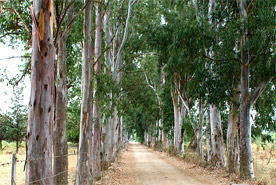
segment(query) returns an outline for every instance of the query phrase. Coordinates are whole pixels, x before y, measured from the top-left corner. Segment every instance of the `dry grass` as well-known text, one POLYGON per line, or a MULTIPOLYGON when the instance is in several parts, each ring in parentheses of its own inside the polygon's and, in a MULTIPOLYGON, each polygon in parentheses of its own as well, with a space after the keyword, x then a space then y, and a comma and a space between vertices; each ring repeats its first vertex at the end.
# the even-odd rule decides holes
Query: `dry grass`
MULTIPOLYGON (((252 148, 254 160, 254 166, 256 178, 255 184, 262 185, 275 185, 276 179, 276 151, 273 152, 273 156, 270 161, 268 160, 270 157, 270 149, 268 146, 265 151, 261 148, 257 153, 257 148, 256 144, 252 144, 252 148)), ((77 147, 75 146, 69 145, 69 159, 68 157, 69 163, 69 184, 74 184, 75 179, 75 175, 77 163, 77 147)), ((0 185, 5 185, 10 184, 11 172, 11 164, 8 165, 0 166, 0 185)), ((19 185, 24 184, 25 180, 25 173, 23 170, 24 166, 24 162, 18 162, 16 165, 16 184, 19 185)), ((185 156, 184 155, 185 160, 203 167, 207 167, 208 166, 204 161, 200 160, 198 156, 194 155, 194 153, 187 150, 185 156)), ((16 150, 12 148, 6 148, 5 150, 0 152, 0 164, 10 162, 12 161, 12 154, 16 150)), ((22 147, 17 155, 17 160, 25 160, 25 149, 22 147)), ((167 148, 167 152, 172 152, 172 148, 168 149, 167 148)))
MULTIPOLYGON (((262 147, 258 152, 257 150, 257 146, 254 142, 252 145, 253 156, 254 160, 255 180, 254 184, 259 185, 275 185, 276 183, 276 151, 274 150, 271 156, 270 151, 270 147, 269 149, 268 145, 264 151, 262 147)), ((210 165, 205 161, 200 158, 195 152, 190 150, 186 150, 184 156, 179 156, 177 157, 182 158, 186 161, 192 164, 197 164, 195 165, 200 166, 211 170, 215 170, 216 168, 210 165)), ((240 182, 240 181, 236 175, 232 174, 233 175, 227 174, 227 172, 223 170, 220 171, 222 172, 216 172, 218 173, 222 176, 228 177, 230 181, 231 180, 238 182, 240 182)), ((167 148, 166 152, 170 154, 170 155, 177 156, 173 149, 174 148, 167 148)), ((251 180, 246 183, 251 184, 251 180)))
POLYGON ((270 154, 270 148, 268 147, 264 150, 261 148, 257 153, 257 148, 256 144, 253 144, 252 147, 253 154, 254 160, 254 168, 255 172, 256 180, 258 184, 273 185, 275 185, 276 183, 276 151, 272 152, 272 156, 269 162, 270 154))
MULTIPOLYGON (((69 164, 69 184, 74 184, 76 167, 77 165, 77 156, 76 152, 77 147, 71 146, 69 148, 69 154, 68 158, 69 164), (74 154, 75 151, 75 156, 74 154)), ((0 185, 6 185, 11 183, 11 169, 12 165, 8 164, 9 165, 0 166, 0 185)), ((24 162, 18 162, 16 165, 16 184, 19 185, 25 184, 24 162)), ((15 151, 15 149, 9 148, 6 149, 0 153, 0 164, 9 162, 11 163, 12 159, 12 155, 15 151)), ((25 160, 25 150, 24 148, 20 148, 19 152, 17 155, 17 160, 25 160)))

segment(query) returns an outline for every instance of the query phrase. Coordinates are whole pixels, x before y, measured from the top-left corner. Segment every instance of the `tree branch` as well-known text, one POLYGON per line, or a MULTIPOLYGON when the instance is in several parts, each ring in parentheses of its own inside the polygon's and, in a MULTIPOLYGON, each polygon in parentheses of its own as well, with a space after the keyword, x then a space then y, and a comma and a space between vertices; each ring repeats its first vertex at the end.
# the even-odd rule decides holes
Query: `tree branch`
POLYGON ((131 13, 131 8, 136 1, 136 0, 133 1, 133 3, 131 3, 131 0, 129 0, 128 9, 128 14, 127 16, 125 29, 122 43, 121 44, 116 57, 116 61, 114 69, 113 76, 112 76, 115 81, 117 75, 117 71, 121 58, 121 53, 124 46, 126 42, 127 38, 128 27, 131 13))
POLYGON ((175 87, 178 92, 180 98, 183 104, 187 110, 188 112, 189 118, 191 118, 191 114, 190 109, 187 102, 185 101, 181 94, 179 89, 175 83, 175 87))
POLYGON ((22 22, 26 30, 27 30, 31 33, 32 33, 31 28, 26 24, 24 20, 21 16, 17 11, 14 7, 13 9, 13 5, 12 3, 12 8, 17 16, 19 17, 19 20, 20 18, 22 22))
POLYGON ((202 54, 203 57, 214 62, 220 62, 227 61, 231 60, 239 62, 239 64, 241 64, 239 60, 235 58, 225 59, 213 59, 209 57, 204 54, 203 56, 202 54))
POLYGON ((76 81, 77 77, 76 75, 75 78, 68 84, 67 85, 67 90, 71 88, 72 87, 74 82, 76 81))
POLYGON ((247 16, 249 16, 254 7, 256 2, 258 1, 256 0, 251 0, 251 1, 248 6, 247 9, 247 16))
POLYGON ((64 32, 66 35, 68 31, 69 26, 70 28, 74 22, 80 15, 84 10, 88 4, 89 3, 92 1, 87 1, 80 11, 76 14, 68 24, 64 32))
POLYGON ((147 76, 145 71, 143 67, 142 68, 142 69, 144 73, 147 84, 154 92, 157 98, 159 104, 161 104, 161 100, 157 92, 156 88, 153 87, 150 83, 147 76))
MULTIPOLYGON (((56 35, 56 36, 54 44, 56 47, 57 40, 58 40, 61 28, 62 25, 65 18, 67 14, 67 13, 71 7, 72 6, 73 6, 76 1, 77 0, 73 0, 66 8, 64 13, 61 19, 58 24, 56 35)), ((63 10, 63 5, 62 8, 63 10)))
POLYGON ((3 34, 5 35, 0 36, 0 40, 1 39, 9 35, 17 35, 21 33, 19 32, 11 32, 7 33, 3 34))
POLYGON ((271 81, 274 78, 272 77, 270 78, 266 81, 262 81, 254 91, 250 93, 249 98, 249 104, 251 107, 263 92, 267 86, 271 81))
POLYGON ((256 57, 256 55, 254 55, 248 62, 246 65, 248 68, 252 62, 253 62, 256 57))
POLYGON ((13 57, 4 58, 0 58, 0 60, 7 60, 17 58, 32 58, 29 56, 11 56, 13 57))
POLYGON ((23 73, 19 79, 15 82, 15 83, 17 86, 19 82, 24 78, 27 73, 31 63, 31 60, 30 60, 25 68, 23 73))

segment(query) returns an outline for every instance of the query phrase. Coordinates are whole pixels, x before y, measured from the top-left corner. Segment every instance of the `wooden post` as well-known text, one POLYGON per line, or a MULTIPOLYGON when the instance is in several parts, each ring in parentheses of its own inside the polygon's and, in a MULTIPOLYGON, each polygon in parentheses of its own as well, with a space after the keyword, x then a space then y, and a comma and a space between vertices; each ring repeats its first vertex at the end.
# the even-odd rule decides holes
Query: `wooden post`
POLYGON ((16 183, 15 184, 16 174, 16 154, 13 154, 12 157, 12 162, 11 177, 11 185, 15 185, 16 183))

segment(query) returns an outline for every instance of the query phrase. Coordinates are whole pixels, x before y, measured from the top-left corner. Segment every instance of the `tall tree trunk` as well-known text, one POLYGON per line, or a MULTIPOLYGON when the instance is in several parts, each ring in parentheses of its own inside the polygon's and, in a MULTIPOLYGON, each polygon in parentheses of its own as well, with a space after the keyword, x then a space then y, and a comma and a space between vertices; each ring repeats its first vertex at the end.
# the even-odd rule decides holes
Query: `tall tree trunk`
POLYGON ((249 92, 249 74, 250 62, 251 64, 248 46, 248 24, 247 20, 248 14, 248 8, 246 0, 237 0, 237 2, 240 6, 240 11, 242 23, 241 29, 242 33, 240 49, 241 53, 241 86, 240 90, 241 94, 240 101, 240 174, 241 178, 246 179, 253 179, 254 177, 253 160, 252 156, 251 139, 251 130, 250 115, 250 111, 251 107, 263 92, 272 79, 272 77, 261 82, 254 91, 249 92))
POLYGON ((202 102, 200 101, 202 101, 200 98, 199 102, 198 107, 199 105, 199 121, 197 130, 196 134, 197 138, 197 153, 203 160, 203 146, 202 142, 203 130, 203 117, 204 111, 202 106, 202 102))
POLYGON ((79 149, 77 170, 76 179, 76 185, 89 184, 93 184, 93 177, 91 161, 93 161, 91 157, 91 153, 92 149, 91 147, 92 129, 92 124, 91 120, 92 112, 92 80, 91 78, 93 66, 92 65, 92 9, 92 5, 89 1, 84 11, 84 37, 85 39, 83 51, 82 72, 82 98, 81 111, 80 130, 79 149))
POLYGON ((251 131, 250 114, 249 93, 249 68, 245 65, 247 64, 242 64, 241 71, 241 88, 240 109, 240 174, 242 178, 247 179, 251 178, 250 179, 254 178, 253 162, 251 144, 251 131))
MULTIPOLYGON (((183 121, 186 115, 186 110, 184 106, 183 105, 182 103, 181 106, 179 109, 180 109, 179 122, 179 127, 180 131, 179 136, 179 152, 180 154, 184 154, 184 129, 182 127, 183 121)), ((179 102, 180 104, 180 99, 179 102)))
POLYGON ((37 0, 33 2, 33 25, 32 32, 35 33, 33 37, 32 47, 31 86, 31 94, 29 108, 29 119, 26 140, 26 157, 27 161, 26 166, 26 174, 25 183, 28 184, 32 183, 39 184, 53 184, 52 177, 52 126, 54 114, 54 60, 55 54, 53 42, 52 26, 53 22, 53 4, 52 0, 37 0), (40 159, 42 160, 35 160, 40 159))
MULTIPOLYGON (((111 117, 107 117, 106 120, 106 124, 104 125, 103 132, 104 130, 103 137, 103 141, 104 139, 103 146, 102 169, 104 170, 108 168, 110 166, 111 148, 112 143, 111 142, 111 125, 112 119, 111 117)), ((108 5, 106 13, 104 17, 104 21, 105 41, 105 46, 107 47, 111 45, 110 34, 110 4, 108 5)), ((109 49, 106 53, 105 51, 106 71, 106 75, 110 75, 111 67, 111 53, 109 49)), ((112 101, 111 101, 110 100, 109 108, 111 109, 112 107, 112 101)), ((109 93, 109 98, 112 100, 112 94, 113 93, 109 93)), ((105 0, 105 3, 110 3, 109 0, 105 0)))
POLYGON ((241 91, 240 106, 240 172, 241 178, 247 179, 252 178, 250 179, 254 178, 253 162, 251 144, 251 132, 250 115, 249 92, 249 66, 247 66, 249 52, 248 54, 247 46, 246 45, 248 40, 247 35, 248 30, 245 26, 245 22, 247 18, 247 5, 246 0, 240 0, 236 2, 240 5, 240 9, 242 20, 243 22, 244 20, 244 25, 242 26, 243 34, 241 40, 241 57, 242 61, 241 68, 241 86, 240 93, 241 91))
POLYGON ((226 167, 225 154, 225 149, 223 139, 223 134, 221 124, 221 120, 220 111, 213 105, 211 105, 210 108, 210 120, 211 132, 212 150, 212 162, 218 167, 226 167))
MULTIPOLYGON (((55 116, 55 120, 53 130, 53 141, 54 163, 53 168, 54 174, 61 174, 53 178, 54 184, 64 184, 64 185, 68 184, 68 155, 67 136, 66 123, 67 115, 66 117, 67 107, 67 64, 66 43, 69 33, 73 29, 69 25, 72 19, 74 10, 74 6, 72 6, 68 12, 67 17, 68 18, 66 31, 57 36, 57 42, 58 49, 57 47, 58 54, 57 52, 58 58, 57 62, 56 93, 56 101, 55 116)), ((70 0, 69 3, 72 1, 70 0)), ((62 20, 57 20, 60 21, 62 20)))
POLYGON ((117 147, 118 141, 117 143, 118 139, 117 138, 118 134, 117 136, 118 130, 118 114, 117 107, 114 107, 112 124, 111 133, 112 131, 112 137, 111 142, 112 140, 112 146, 111 151, 112 153, 111 158, 111 162, 114 162, 116 158, 117 147))
POLYGON ((206 161, 209 162, 211 161, 212 155, 212 149, 211 134, 210 119, 210 112, 207 113, 206 122, 206 161))
POLYGON ((180 132, 179 123, 179 118, 180 118, 179 116, 180 112, 179 114, 178 100, 178 96, 177 92, 174 92, 172 91, 173 106, 174 110, 174 148, 176 152, 179 152, 179 136, 180 132))
POLYGON ((101 118, 100 107, 100 98, 99 100, 100 95, 98 89, 98 75, 100 75, 101 71, 101 51, 102 33, 101 28, 102 30, 102 18, 101 13, 99 9, 99 4, 96 4, 96 23, 95 44, 95 64, 94 69, 96 76, 95 84, 94 88, 95 94, 94 92, 95 101, 93 107, 93 115, 95 123, 94 126, 94 132, 93 136, 94 142, 93 140, 94 147, 93 145, 94 161, 93 169, 94 171, 94 178, 98 180, 101 178, 101 158, 100 154, 101 150, 101 123, 100 116, 101 118))
POLYGON ((111 117, 108 117, 105 125, 103 128, 103 132, 104 132, 102 136, 103 138, 103 152, 102 156, 103 154, 102 161, 102 169, 105 170, 110 166, 110 158, 111 152, 110 154, 111 146, 111 117))
POLYGON ((16 153, 18 153, 19 149, 19 123, 16 119, 16 153))
POLYGON ((230 106, 228 121, 227 138, 227 168, 228 172, 237 174, 239 171, 239 138, 238 134, 239 128, 238 126, 239 122, 239 117, 238 108, 236 105, 239 100, 239 95, 237 94, 235 94, 233 98, 232 103, 230 106))
POLYGON ((56 82, 57 80, 56 93, 56 101, 55 120, 53 129, 54 133, 53 141, 54 159, 54 174, 62 173, 61 175, 54 177, 54 184, 68 184, 68 155, 67 157, 68 151, 67 141, 66 126, 66 121, 67 99, 67 78, 66 55, 66 40, 63 38, 59 38, 58 43, 59 53, 58 51, 57 72, 57 77, 56 82))
POLYGON ((123 131, 123 117, 121 116, 119 120, 119 124, 118 137, 118 151, 120 154, 121 148, 122 150, 122 145, 123 131))

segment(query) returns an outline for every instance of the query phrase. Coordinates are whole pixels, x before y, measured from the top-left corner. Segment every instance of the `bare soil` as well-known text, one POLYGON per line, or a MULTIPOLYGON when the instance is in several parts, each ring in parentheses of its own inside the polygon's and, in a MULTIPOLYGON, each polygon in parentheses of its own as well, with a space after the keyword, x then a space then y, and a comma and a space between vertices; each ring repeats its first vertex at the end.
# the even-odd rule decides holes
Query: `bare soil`
POLYGON ((174 157, 170 156, 163 152, 158 152, 139 144, 135 143, 130 143, 127 150, 122 153, 118 163, 113 164, 110 168, 108 172, 104 175, 103 180, 98 184, 112 185, 110 184, 131 185, 175 185, 173 184, 182 185, 225 185, 237 183, 242 183, 235 177, 231 177, 222 170, 208 169, 196 166, 196 165, 187 163, 181 159, 174 157))

